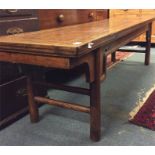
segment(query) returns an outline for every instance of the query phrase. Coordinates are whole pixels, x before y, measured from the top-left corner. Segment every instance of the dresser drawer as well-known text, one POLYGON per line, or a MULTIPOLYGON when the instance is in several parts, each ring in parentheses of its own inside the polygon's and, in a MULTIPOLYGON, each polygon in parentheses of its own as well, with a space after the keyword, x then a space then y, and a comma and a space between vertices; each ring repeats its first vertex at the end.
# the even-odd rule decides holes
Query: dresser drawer
POLYGON ((16 78, 19 77, 19 73, 20 75, 19 70, 19 69, 17 65, 15 64, 3 62, 0 62, 0 85, 9 81, 11 81, 11 80, 16 78))
POLYGON ((34 31, 39 29, 38 22, 38 18, 34 17, 32 18, 27 18, 14 20, 10 20, 0 21, 0 35, 4 35, 8 34, 7 35, 20 33, 25 32, 34 31))
POLYGON ((15 17, 22 16, 36 16, 36 10, 26 9, 0 9, 0 17, 14 17, 17 16, 15 17))
POLYGON ((110 16, 124 15, 137 15, 137 17, 140 13, 140 10, 138 9, 113 9, 111 10, 110 11, 110 16))
POLYGON ((95 10, 63 10, 57 9, 59 10, 39 10, 40 27, 41 29, 45 29, 55 27, 70 25, 82 23, 88 22, 96 20, 96 14, 95 10))
POLYGON ((7 83, 3 84, 0 85, 0 121, 7 117, 16 112, 22 108, 27 106, 28 105, 27 100, 26 82, 26 77, 22 77, 15 80, 13 80, 7 83))

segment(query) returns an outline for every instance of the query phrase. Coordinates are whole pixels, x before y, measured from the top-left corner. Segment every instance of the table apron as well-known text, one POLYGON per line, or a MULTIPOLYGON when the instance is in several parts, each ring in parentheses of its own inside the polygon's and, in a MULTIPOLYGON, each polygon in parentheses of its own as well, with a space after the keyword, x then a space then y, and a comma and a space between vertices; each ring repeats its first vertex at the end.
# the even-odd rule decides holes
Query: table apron
POLYGON ((22 64, 28 64, 38 66, 53 68, 68 69, 70 68, 69 61, 71 61, 67 58, 55 57, 44 56, 34 55, 18 53, 14 53, 3 51, 5 52, 1 51, 0 52, 0 61, 2 62, 6 62, 22 64))

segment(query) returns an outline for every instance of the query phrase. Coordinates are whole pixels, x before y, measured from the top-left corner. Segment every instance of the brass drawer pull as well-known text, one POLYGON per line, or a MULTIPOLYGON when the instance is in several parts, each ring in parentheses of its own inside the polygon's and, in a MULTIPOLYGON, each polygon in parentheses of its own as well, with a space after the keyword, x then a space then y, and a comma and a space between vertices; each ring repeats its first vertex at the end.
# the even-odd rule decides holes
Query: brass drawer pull
POLYGON ((6 12, 11 14, 14 13, 18 12, 18 9, 6 9, 6 12))
POLYGON ((27 96, 27 90, 25 88, 21 88, 16 91, 16 96, 27 96))
POLYGON ((10 35, 11 34, 16 34, 24 32, 22 28, 17 27, 14 27, 10 28, 5 32, 10 35))
POLYGON ((64 20, 64 16, 65 15, 61 14, 57 17, 58 22, 63 22, 64 20))

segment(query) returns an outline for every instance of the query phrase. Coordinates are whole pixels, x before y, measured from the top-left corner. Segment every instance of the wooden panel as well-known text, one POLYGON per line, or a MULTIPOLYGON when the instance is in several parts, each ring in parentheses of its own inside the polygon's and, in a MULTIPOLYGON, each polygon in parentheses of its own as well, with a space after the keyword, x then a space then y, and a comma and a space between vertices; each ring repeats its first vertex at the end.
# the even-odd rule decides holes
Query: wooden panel
POLYGON ((49 57, 47 56, 37 56, 28 54, 24 54, 16 53, 17 54, 4 52, 1 51, 0 54, 0 61, 4 62, 8 61, 6 62, 17 63, 26 64, 35 65, 47 67, 60 68, 69 69, 70 65, 69 67, 69 60, 66 58, 49 57))
POLYGON ((19 19, 13 20, 4 20, 6 21, 2 20, 0 22, 0 35, 7 35, 20 33, 24 32, 35 31, 39 29, 38 24, 38 18, 34 17, 30 18, 19 19))

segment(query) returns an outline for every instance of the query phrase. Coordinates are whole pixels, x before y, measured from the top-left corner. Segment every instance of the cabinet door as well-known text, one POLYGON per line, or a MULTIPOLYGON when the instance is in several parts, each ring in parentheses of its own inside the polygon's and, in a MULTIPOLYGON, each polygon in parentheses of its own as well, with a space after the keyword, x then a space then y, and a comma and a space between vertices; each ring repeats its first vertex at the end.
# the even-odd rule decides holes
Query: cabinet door
POLYGON ((1 29, 0 30, 0 35, 8 35, 20 33, 24 32, 35 31, 39 29, 38 24, 38 18, 34 17, 33 18, 17 19, 10 22, 10 20, 5 21, 1 21, 0 24, 1 29))

